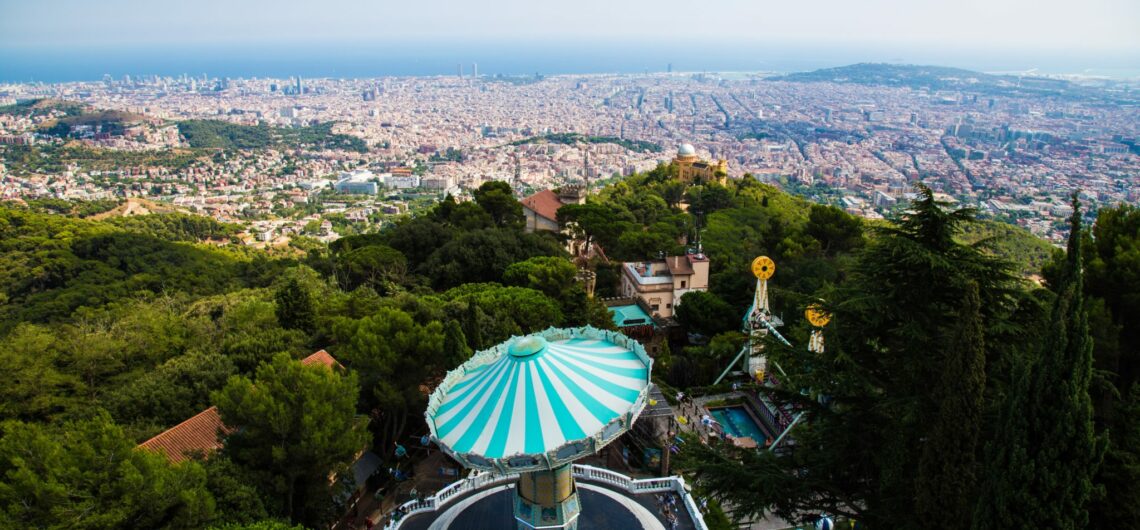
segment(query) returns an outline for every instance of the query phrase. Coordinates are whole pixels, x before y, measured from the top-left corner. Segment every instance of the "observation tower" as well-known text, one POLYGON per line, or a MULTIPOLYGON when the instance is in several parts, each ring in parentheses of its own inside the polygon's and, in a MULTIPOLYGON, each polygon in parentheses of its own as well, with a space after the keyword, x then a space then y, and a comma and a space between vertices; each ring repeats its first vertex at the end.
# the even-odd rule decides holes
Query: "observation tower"
POLYGON ((522 337, 517 337, 479 353, 446 375, 439 387, 431 394, 425 415, 432 440, 450 456, 466 467, 501 475, 520 474, 514 489, 513 513, 518 529, 576 529, 582 508, 572 466, 574 461, 594 454, 628 430, 647 403, 652 361, 639 343, 619 333, 586 327, 567 329, 554 328, 522 337))

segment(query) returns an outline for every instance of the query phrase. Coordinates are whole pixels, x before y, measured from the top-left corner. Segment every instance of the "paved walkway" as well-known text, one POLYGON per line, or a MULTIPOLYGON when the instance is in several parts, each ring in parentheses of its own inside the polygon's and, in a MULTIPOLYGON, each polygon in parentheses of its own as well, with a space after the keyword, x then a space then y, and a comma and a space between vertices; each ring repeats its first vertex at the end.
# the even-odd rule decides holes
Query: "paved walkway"
MULTIPOLYGON (((445 476, 440 474, 440 468, 456 469, 456 465, 439 450, 433 450, 429 453, 420 448, 411 450, 414 474, 411 479, 393 484, 383 497, 378 500, 371 498, 372 491, 368 492, 368 498, 361 500, 361 505, 358 509, 358 513, 363 514, 354 518, 353 523, 349 528, 356 529, 367 529, 366 520, 371 520, 377 529, 382 528, 388 517, 396 508, 411 499, 413 490, 422 497, 427 497, 461 478, 458 476, 445 476)), ((407 468, 409 460, 405 459, 401 469, 407 468)))

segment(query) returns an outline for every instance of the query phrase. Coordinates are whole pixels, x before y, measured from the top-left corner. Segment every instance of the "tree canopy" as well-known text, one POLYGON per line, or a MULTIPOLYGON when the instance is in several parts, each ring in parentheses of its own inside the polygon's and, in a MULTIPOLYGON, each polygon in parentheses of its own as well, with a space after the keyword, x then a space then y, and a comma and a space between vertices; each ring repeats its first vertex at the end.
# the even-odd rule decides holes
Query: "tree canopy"
POLYGON ((226 455, 249 468, 262 470, 266 476, 266 488, 281 496, 282 516, 312 524, 325 519, 331 498, 327 478, 331 472, 345 469, 366 443, 365 422, 356 415, 357 378, 354 373, 343 375, 323 365, 305 366, 282 353, 259 367, 253 380, 242 376, 232 376, 225 387, 212 395, 224 423, 241 427, 225 439, 226 455))

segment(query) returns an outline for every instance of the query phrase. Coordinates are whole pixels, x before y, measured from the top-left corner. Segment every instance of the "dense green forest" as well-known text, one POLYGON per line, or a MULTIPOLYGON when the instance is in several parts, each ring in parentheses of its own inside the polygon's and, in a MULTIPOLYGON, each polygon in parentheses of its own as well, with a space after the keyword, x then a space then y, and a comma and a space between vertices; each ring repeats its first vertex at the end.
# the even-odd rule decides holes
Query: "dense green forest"
POLYGON ((1020 274, 1027 275, 1039 274, 1042 268, 1051 261, 1056 248, 1047 241, 1035 236, 1023 228, 999 221, 986 219, 961 226, 957 239, 966 244, 972 244, 983 242, 991 248, 994 254, 1012 263, 1020 274))
POLYGON ((184 169, 207 154, 201 150, 189 149, 176 149, 129 151, 92 148, 73 142, 65 144, 55 144, 15 145, 5 146, 0 153, 4 162, 14 175, 24 175, 32 173, 41 173, 45 174, 62 173, 70 166, 74 165, 86 171, 120 171, 126 168, 147 168, 158 167, 172 169, 184 169))
POLYGON ((141 115, 115 110, 90 110, 79 114, 45 122, 37 128, 40 132, 59 137, 67 137, 71 135, 76 127, 85 126, 93 129, 98 128, 99 132, 119 136, 123 135, 127 125, 144 121, 146 117, 141 115))
MULTIPOLYGON (((1038 289, 1018 279, 1013 264, 996 254, 962 243, 962 232, 975 221, 970 210, 952 211, 937 205, 929 194, 892 225, 872 228, 839 283, 815 292, 833 318, 824 334, 827 351, 815 353, 769 343, 771 360, 780 366, 781 389, 771 393, 771 399, 806 418, 795 430, 795 448, 784 454, 696 444, 681 460, 695 472, 695 481, 746 518, 771 511, 788 520, 810 522, 823 514, 859 522, 870 528, 1115 528, 1131 526, 1137 514, 1140 439, 1133 425, 1140 389, 1136 386, 1137 343, 1124 324, 1136 315, 1137 284, 1124 285, 1139 271, 1140 211, 1130 206, 1103 209, 1093 230, 1082 230, 1078 203, 1067 252, 1056 252, 1042 270, 1048 289, 1038 289)), ((806 343, 809 327, 801 322, 788 331, 794 343, 806 343)))
POLYGON ((550 326, 613 325, 599 298, 615 294, 618 262, 683 252, 698 244, 711 260, 711 290, 687 295, 676 316, 683 332, 658 355, 654 371, 660 385, 678 390, 709 386, 741 345, 739 323, 755 285, 747 264, 759 254, 779 263, 770 298, 794 344, 805 344, 809 330, 795 315, 822 298, 835 317, 826 332, 827 354, 812 355, 772 344, 772 356, 789 374, 775 398, 809 414, 789 455, 687 443, 681 464, 702 492, 729 503, 742 518, 772 509, 787 519, 809 522, 822 513, 851 517, 871 528, 950 527, 1007 528, 1120 528, 1135 520, 1140 480, 1134 415, 1140 407, 1138 333, 1124 326, 1140 312, 1140 212, 1130 207, 1102 210, 1095 228, 1077 231, 1068 253, 1056 251, 1042 268, 1047 290, 1024 281, 999 244, 970 244, 971 211, 950 211, 927 196, 895 222, 872 227, 834 207, 814 205, 748 178, 725 185, 686 186, 676 179, 676 167, 663 166, 607 186, 582 205, 566 205, 557 214, 568 234, 599 244, 611 261, 572 262, 557 234, 524 232, 521 206, 505 183, 485 183, 467 203, 447 198, 429 211, 373 234, 346 237, 297 257, 272 256, 228 242, 237 228, 180 213, 94 221, 78 217, 96 206, 49 203, 0 208, 0 370, 0 528, 322 528, 340 512, 345 483, 328 484, 329 474, 345 470, 358 450, 370 446, 392 466, 394 441, 423 433, 424 388, 479 349, 550 326), (176 464, 134 446, 213 405, 227 425, 240 425, 217 454, 176 464), (347 368, 305 367, 298 360, 323 347, 347 368), (582 264, 597 270, 597 296, 591 299, 574 277, 582 264))
POLYGON ((73 127, 82 125, 101 128, 102 132, 113 134, 122 134, 125 124, 144 121, 147 117, 129 112, 113 110, 97 110, 83 103, 47 98, 42 98, 0 107, 0 115, 9 115, 29 118, 54 115, 60 117, 43 122, 36 128, 39 132, 61 137, 67 137, 73 127))
POLYGON ((68 116, 78 116, 91 108, 81 103, 47 98, 40 99, 34 99, 9 105, 0 106, 0 115, 6 115, 28 117, 46 114, 53 111, 68 116))
POLYGON ((368 152, 367 145, 358 137, 345 134, 335 134, 331 132, 334 122, 318 123, 303 127, 276 127, 263 124, 255 125, 243 125, 214 120, 188 120, 178 122, 179 132, 193 148, 250 149, 266 148, 289 149, 308 147, 327 149, 339 149, 358 152, 368 152))
POLYGON ((592 144, 609 143, 618 145, 634 152, 659 153, 664 149, 658 144, 641 140, 632 140, 610 136, 588 136, 577 133, 553 133, 512 142, 510 145, 523 145, 537 143, 549 143, 565 145, 573 145, 581 143, 592 144))

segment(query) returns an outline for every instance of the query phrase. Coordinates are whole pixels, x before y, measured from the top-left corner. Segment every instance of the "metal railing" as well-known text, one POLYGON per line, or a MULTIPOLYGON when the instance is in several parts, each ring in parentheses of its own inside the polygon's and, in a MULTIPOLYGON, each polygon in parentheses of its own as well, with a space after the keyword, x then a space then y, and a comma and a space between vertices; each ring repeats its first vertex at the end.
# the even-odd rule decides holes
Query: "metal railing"
MULTIPOLYGON (((621 489, 631 494, 646 494, 672 492, 680 496, 697 530, 708 530, 702 514, 693 497, 685 487, 685 480, 678 476, 646 479, 636 479, 607 469, 584 465, 574 464, 573 469, 573 476, 577 479, 599 482, 621 489)), ((410 500, 396 509, 401 515, 398 519, 387 524, 384 530, 398 530, 403 522, 413 515, 440 510, 461 495, 492 486, 516 481, 520 475, 476 472, 467 478, 452 484, 430 496, 421 500, 410 500)))
POLYGON ((411 500, 398 507, 395 511, 401 514, 398 520, 394 520, 384 527, 387 530, 395 530, 399 528, 404 520, 413 515, 435 511, 447 505, 458 496, 498 484, 513 482, 518 479, 518 474, 504 474, 481 472, 476 471, 469 477, 456 482, 421 500, 411 500))

